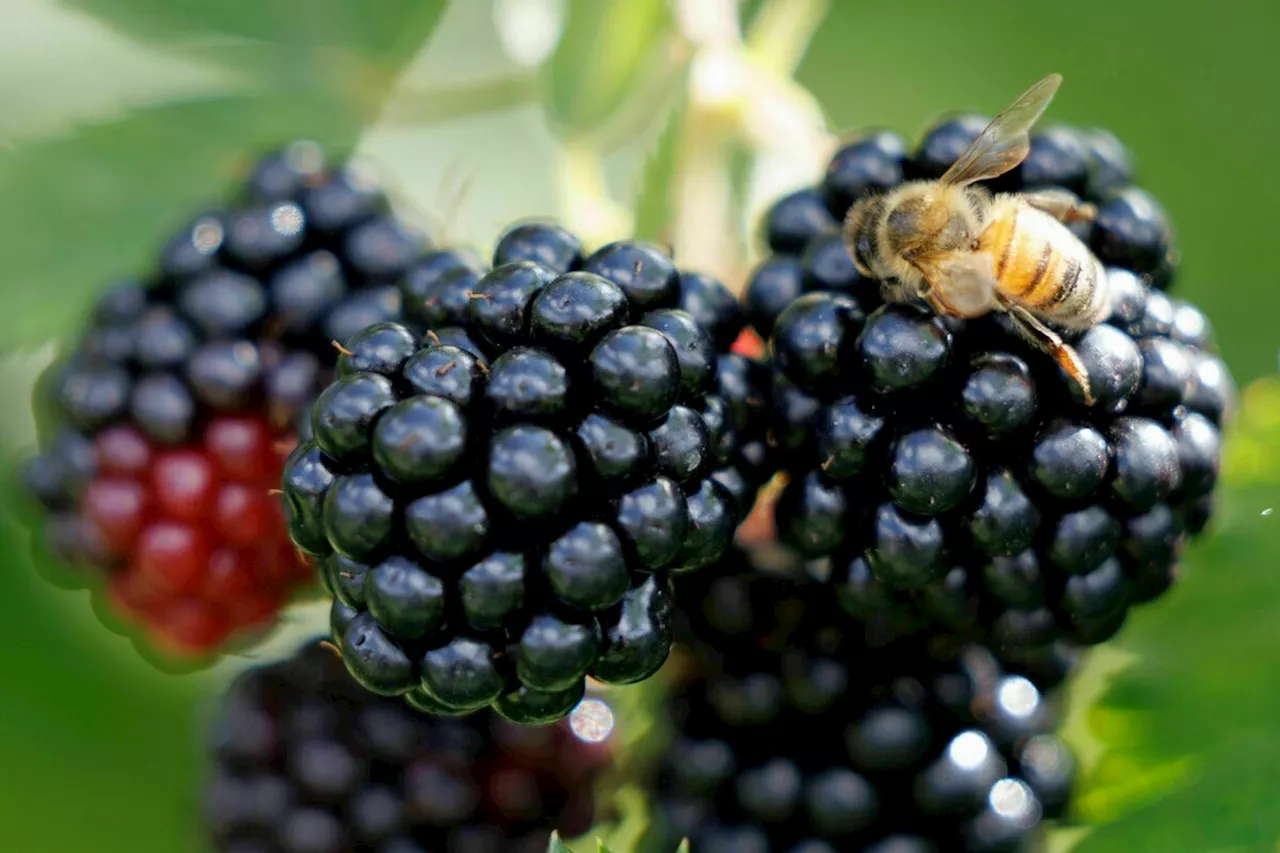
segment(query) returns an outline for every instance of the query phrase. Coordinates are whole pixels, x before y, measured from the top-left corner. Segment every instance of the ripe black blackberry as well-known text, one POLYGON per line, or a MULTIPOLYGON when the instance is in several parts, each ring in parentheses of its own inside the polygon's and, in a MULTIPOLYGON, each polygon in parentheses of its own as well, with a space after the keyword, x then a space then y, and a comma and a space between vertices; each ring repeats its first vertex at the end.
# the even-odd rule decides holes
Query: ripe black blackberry
POLYGON ((518 727, 488 712, 464 720, 422 718, 398 702, 370 695, 353 682, 332 651, 312 643, 285 661, 248 670, 230 687, 216 724, 213 773, 205 791, 205 825, 214 850, 229 853, 544 853, 552 829, 570 837, 586 831, 594 820, 593 782, 609 761, 608 745, 579 741, 565 724, 542 728, 518 727))
POLYGON ((779 535, 807 556, 818 558, 851 612, 896 634, 941 627, 966 634, 1006 654, 1053 660, 1055 640, 1096 643, 1118 631, 1130 606, 1159 596, 1173 580, 1182 543, 1208 521, 1218 468, 1221 424, 1234 394, 1226 367, 1214 353, 1210 326, 1199 310, 1162 292, 1172 275, 1169 227, 1157 204, 1132 184, 1127 156, 1112 137, 1053 128, 1033 135, 1030 155, 1019 168, 991 183, 1000 191, 1062 186, 1097 202, 1100 213, 1086 235, 1094 252, 1107 264, 1113 311, 1105 323, 1072 337, 1098 401, 1091 408, 1046 354, 1028 346, 998 313, 970 321, 943 318, 916 304, 883 304, 879 283, 857 273, 838 225, 855 199, 892 188, 907 178, 939 176, 983 127, 982 120, 962 117, 943 122, 929 132, 912 156, 900 136, 881 132, 853 141, 836 152, 821 184, 779 200, 767 220, 767 238, 775 254, 755 272, 745 300, 754 327, 773 338, 772 434, 790 481, 775 510, 779 535))
POLYGON ((353 676, 373 692, 405 696, 416 708, 435 713, 465 713, 490 705, 514 721, 545 722, 567 714, 583 696, 586 675, 618 684, 650 677, 666 659, 671 641, 672 601, 667 574, 705 565, 719 558, 748 505, 758 473, 748 467, 761 396, 751 388, 747 368, 716 348, 731 335, 719 283, 678 271, 669 256, 647 243, 619 241, 586 256, 576 238, 556 226, 531 224, 512 229, 499 241, 492 271, 449 273, 421 292, 415 315, 429 329, 423 342, 402 325, 377 324, 348 341, 337 379, 319 398, 313 413, 314 440, 299 447, 286 466, 283 489, 293 542, 318 558, 334 600, 334 637, 353 676), (707 331, 681 304, 715 321, 707 331))
MULTIPOLYGON (((868 312, 876 306, 863 300, 864 283, 842 243, 839 226, 857 198, 889 190, 906 180, 939 178, 981 131, 988 120, 982 116, 964 115, 945 119, 928 130, 913 153, 900 135, 887 131, 872 132, 847 142, 834 154, 820 183, 780 198, 769 211, 764 222, 764 238, 772 254, 753 273, 743 298, 748 322, 767 339, 780 312, 801 294, 819 291, 848 294, 855 291, 868 312)), ((1177 257, 1169 220, 1155 198, 1135 185, 1130 155, 1118 139, 1104 131, 1081 132, 1060 126, 1032 132, 1030 153, 1020 166, 985 185, 994 191, 1009 192, 1062 187, 1097 205, 1098 219, 1087 228, 1088 243, 1104 264, 1129 269, 1160 290, 1168 287, 1174 279, 1177 257)))
POLYGON ((337 356, 331 345, 375 321, 401 318, 401 281, 418 263, 467 262, 452 253, 427 254, 424 239, 392 214, 378 186, 355 164, 326 168, 321 152, 310 143, 297 143, 260 161, 239 197, 222 209, 197 216, 165 245, 152 272, 106 291, 68 355, 49 370, 38 386, 34 403, 42 449, 26 470, 28 491, 44 506, 46 538, 56 557, 78 569, 55 578, 64 585, 94 588, 110 624, 120 620, 144 630, 153 645, 178 658, 202 658, 223 646, 234 631, 270 623, 288 596, 311 581, 313 573, 290 545, 275 490, 302 411, 332 372, 337 356))
POLYGON ((657 796, 670 838, 690 837, 693 849, 711 853, 825 853, 849 850, 1020 850, 1039 833, 1042 816, 1055 817, 1065 809, 1074 765, 1069 750, 1051 734, 1056 709, 1025 677, 1005 675, 980 648, 911 641, 872 651, 820 585, 728 570, 706 583, 699 607, 689 614, 686 675, 674 704, 676 735, 663 766, 657 796))

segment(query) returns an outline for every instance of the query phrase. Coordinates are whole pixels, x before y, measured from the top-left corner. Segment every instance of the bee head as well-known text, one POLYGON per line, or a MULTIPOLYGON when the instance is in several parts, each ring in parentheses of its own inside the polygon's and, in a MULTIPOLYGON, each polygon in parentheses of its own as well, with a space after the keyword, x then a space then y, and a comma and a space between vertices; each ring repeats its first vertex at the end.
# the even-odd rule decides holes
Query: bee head
POLYGON ((878 195, 862 198, 851 208, 845 220, 844 229, 845 241, 857 269, 862 275, 875 278, 880 276, 876 272, 880 251, 877 235, 878 225, 884 210, 884 197, 878 195))

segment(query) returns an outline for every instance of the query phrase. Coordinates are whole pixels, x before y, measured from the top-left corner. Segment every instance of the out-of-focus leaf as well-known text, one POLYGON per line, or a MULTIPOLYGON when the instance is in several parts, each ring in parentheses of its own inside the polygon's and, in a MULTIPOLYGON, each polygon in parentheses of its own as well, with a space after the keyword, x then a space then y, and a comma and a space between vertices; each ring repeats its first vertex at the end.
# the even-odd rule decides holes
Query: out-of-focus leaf
POLYGON ((740 266, 746 263, 745 256, 751 243, 751 233, 748 224, 748 210, 750 199, 752 174, 755 163, 755 152, 747 145, 735 141, 730 144, 727 154, 727 167, 730 179, 731 191, 731 214, 730 221, 734 229, 734 237, 737 242, 734 261, 740 266))
POLYGON ((4 258, 5 286, 0 289, 0 349, 48 339, 66 329, 92 294, 115 277, 146 273, 166 234, 197 214, 200 206, 220 203, 259 153, 297 137, 318 140, 337 157, 353 146, 361 128, 359 117, 342 114, 331 105, 294 97, 229 97, 186 102, 137 111, 118 121, 86 127, 73 135, 0 154, 0 257, 4 258))
POLYGON ((157 43, 169 49, 193 48, 206 50, 211 39, 242 39, 305 55, 307 51, 346 53, 356 56, 367 67, 396 70, 411 58, 434 27, 447 4, 444 0, 225 0, 64 0, 67 4, 87 12, 131 36, 157 43))
POLYGON ((570 134, 584 135, 606 124, 636 89, 643 86, 674 59, 662 54, 673 33, 673 21, 667 0, 568 0, 565 30, 547 66, 547 107, 552 121, 570 134))
POLYGON ((745 30, 745 42, 756 60, 773 73, 792 77, 827 14, 830 0, 768 0, 758 4, 745 30))
POLYGON ((39 642, 5 642, 0 652, 7 690, 0 708, 0 723, 7 732, 22 732, 6 741, 2 807, 6 849, 32 851, 121 851, 152 853, 191 850, 194 824, 191 804, 197 802, 201 754, 193 743, 198 702, 213 689, 202 676, 177 680, 154 671, 130 652, 128 642, 109 634, 97 623, 84 597, 53 590, 31 570, 26 554, 25 535, 6 518, 0 518, 0 557, 7 568, 5 626, 11 637, 39 638, 39 642), (153 811, 140 830, 138 803, 153 811), (49 793, 57 791, 57 811, 48 806, 49 793))
POLYGON ((547 853, 574 853, 560 838, 558 832, 553 832, 549 841, 547 849, 547 853))
POLYGON ((668 853, 670 842, 656 817, 651 780, 655 778, 660 763, 667 754, 673 734, 672 730, 669 703, 679 677, 681 657, 674 653, 658 675, 641 684, 610 688, 602 697, 613 707, 617 722, 613 743, 616 758, 613 769, 598 782, 597 791, 602 803, 607 800, 610 819, 593 827, 589 836, 598 837, 615 850, 633 853, 668 853))
MULTIPOLYGON (((645 779, 649 771, 637 769, 630 780, 621 780, 616 776, 603 779, 597 790, 607 793, 611 811, 616 817, 610 823, 594 827, 592 833, 602 845, 620 851, 638 851, 650 849, 654 831, 651 792, 646 785, 637 784, 635 779, 645 779)), ((650 757, 619 749, 620 761, 630 765, 634 756, 635 764, 643 768, 651 761, 650 757)), ((657 690, 662 695, 666 695, 665 691, 657 690)))
POLYGON ((746 31, 757 16, 767 0, 741 0, 738 4, 739 8, 739 20, 741 28, 746 31))
MULTIPOLYGON (((557 832, 553 832, 548 844, 547 853, 575 853, 572 849, 561 840, 557 832)), ((624 850, 612 847, 602 840, 597 839, 594 853, 636 853, 636 850, 624 850)), ((688 839, 683 839, 674 853, 690 853, 691 848, 688 839)))
POLYGON ((507 110, 535 101, 540 91, 536 75, 522 74, 488 79, 464 81, 455 86, 423 92, 398 92, 379 117, 379 128, 394 127, 399 128, 439 123, 484 113, 507 110))
POLYGON ((1112 676, 1099 699, 1082 712, 1087 737, 1076 746, 1094 758, 1076 799, 1079 818, 1100 825, 1074 848, 1081 853, 1144 850, 1274 850, 1280 834, 1280 738, 1276 736, 1280 704, 1280 516, 1272 510, 1280 504, 1280 381, 1264 380, 1246 391, 1234 445, 1228 447, 1223 498, 1215 532, 1189 551, 1184 580, 1160 602, 1137 612, 1115 646, 1132 656, 1132 663, 1112 676))
POLYGON ((678 155, 687 107, 687 101, 682 97, 669 111, 655 144, 647 156, 641 176, 641 182, 635 206, 635 227, 636 237, 663 243, 670 243, 670 232, 675 216, 676 194, 675 182, 678 172, 678 155))

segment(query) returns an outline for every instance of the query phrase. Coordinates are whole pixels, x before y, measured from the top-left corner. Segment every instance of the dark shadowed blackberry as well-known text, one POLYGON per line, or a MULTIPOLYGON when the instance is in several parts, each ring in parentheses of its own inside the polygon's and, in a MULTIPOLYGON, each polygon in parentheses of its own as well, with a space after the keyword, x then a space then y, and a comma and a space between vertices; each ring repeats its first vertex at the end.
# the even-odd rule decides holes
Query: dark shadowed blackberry
MULTIPOLYGON (((327 169, 316 146, 300 142, 259 162, 239 199, 221 211, 198 216, 166 243, 149 278, 116 286, 101 296, 75 348, 43 377, 35 399, 42 449, 27 471, 28 490, 46 507, 48 542, 64 561, 95 570, 58 578, 71 585, 98 588, 110 601, 105 611, 143 628, 162 649, 182 657, 201 657, 219 648, 235 630, 269 624, 287 598, 313 577, 308 561, 293 552, 275 491, 303 411, 331 376, 338 356, 331 341, 345 341, 372 322, 402 319, 403 290, 424 278, 418 267, 455 268, 470 264, 465 255, 438 251, 420 259, 426 241, 389 213, 385 196, 368 174, 354 164, 327 169)), ((394 358, 395 340, 358 340, 355 361, 394 358)))
POLYGON ((960 117, 935 126, 908 159, 901 139, 882 132, 854 141, 837 152, 820 186, 780 199, 767 221, 770 256, 749 283, 745 307, 754 326, 772 334, 771 440, 790 481, 776 503, 778 537, 818 563, 852 613, 895 634, 942 626, 991 645, 1002 655, 1036 659, 1054 671, 1056 640, 1096 643, 1116 633, 1131 605, 1155 598, 1172 582, 1183 541, 1204 526, 1216 479, 1223 419, 1231 405, 1231 382, 1203 313, 1163 292, 1171 249, 1168 224, 1151 196, 1132 186, 1127 157, 1113 138, 1053 127, 1033 134, 1030 154, 1020 167, 992 183, 1003 192, 1057 185, 1086 195, 1100 210, 1086 237, 1107 268, 1112 313, 1102 325, 1068 336, 1088 371, 1096 402, 1091 408, 1048 356, 1025 343, 999 313, 966 322, 937 315, 921 304, 884 304, 878 281, 858 275, 837 226, 856 198, 890 188, 903 177, 938 177, 982 129, 982 119, 960 117))
POLYGON ((225 853, 253 850, 290 853, 544 853, 552 829, 568 837, 587 831, 594 818, 592 783, 609 762, 608 746, 580 741, 565 724, 540 728, 516 726, 487 711, 464 720, 420 717, 398 702, 370 695, 352 681, 332 651, 314 643, 283 662, 247 670, 229 689, 217 720, 213 749, 214 767, 204 792, 204 823, 213 849, 225 853))
POLYGON ((753 363, 725 351, 742 324, 719 282, 678 271, 668 256, 646 243, 613 243, 583 258, 576 240, 555 226, 525 224, 500 239, 496 258, 540 258, 501 263, 485 275, 455 267, 426 290, 430 327, 419 349, 407 329, 394 325, 372 326, 354 340, 312 413, 312 441, 299 446, 285 468, 285 502, 294 542, 317 559, 342 616, 334 638, 355 678, 375 693, 404 696, 423 711, 456 715, 491 705, 513 721, 540 722, 564 716, 583 696, 585 675, 620 684, 648 678, 663 664, 671 643, 672 601, 667 573, 695 569, 718 559, 751 503, 763 456, 762 399, 753 363))
POLYGON ((1049 732, 1057 720, 1054 707, 1027 678, 1005 674, 986 651, 936 638, 929 643, 909 641, 871 650, 821 586, 727 568, 709 579, 691 578, 701 594, 687 616, 685 667, 673 709, 676 735, 663 766, 657 796, 670 838, 689 837, 695 850, 776 853, 858 850, 1021 850, 1039 834, 1041 818, 1062 813, 1074 768, 1068 749, 1049 732))

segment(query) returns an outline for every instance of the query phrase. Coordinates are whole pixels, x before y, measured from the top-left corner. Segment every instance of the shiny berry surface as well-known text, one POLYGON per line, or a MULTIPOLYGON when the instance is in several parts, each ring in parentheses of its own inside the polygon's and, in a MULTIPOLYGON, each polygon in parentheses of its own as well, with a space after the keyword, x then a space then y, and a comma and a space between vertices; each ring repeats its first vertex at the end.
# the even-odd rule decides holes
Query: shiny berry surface
POLYGON ((779 198, 770 208, 764 225, 766 242, 772 251, 783 253, 799 253, 808 244, 809 240, 817 235, 834 232, 838 224, 827 208, 821 193, 813 189, 803 189, 779 198))
POLYGON ((1164 261, 1171 245, 1170 225, 1164 212, 1154 198, 1140 189, 1131 187, 1117 191, 1100 205, 1090 246, 1103 263, 1120 265, 1139 273, 1152 273, 1164 261))
POLYGON ((526 223, 501 237, 493 270, 481 273, 458 257, 425 256, 409 275, 415 295, 428 295, 424 316, 433 323, 420 337, 404 324, 376 324, 347 340, 336 377, 310 408, 311 437, 291 456, 283 477, 284 502, 296 545, 315 559, 332 595, 333 638, 356 682, 378 695, 399 696, 424 714, 463 715, 488 706, 517 723, 542 724, 567 714, 584 695, 587 677, 624 684, 648 679, 671 652, 675 604, 668 575, 706 568, 719 559, 754 502, 755 491, 770 475, 763 365, 732 351, 744 324, 729 290, 713 277, 678 271, 669 256, 651 244, 622 240, 586 256, 557 227, 526 223))
POLYGON ((907 146, 904 140, 893 132, 879 131, 855 140, 841 147, 833 156, 822 179, 820 191, 830 214, 838 219, 860 198, 882 192, 902 182, 907 158, 907 146))
POLYGON ((532 262, 558 273, 564 273, 580 267, 583 257, 582 243, 574 234, 559 226, 543 223, 530 223, 513 227, 500 237, 494 252, 493 263, 495 267, 522 261, 532 262))
POLYGON ((1003 310, 968 319, 951 316, 893 283, 860 275, 838 226, 858 200, 943 175, 987 126, 985 116, 955 115, 936 121, 913 145, 890 133, 864 133, 839 147, 813 185, 781 195, 764 217, 766 255, 745 279, 744 316, 768 347, 766 464, 784 470, 773 502, 754 525, 830 582, 848 611, 878 637, 896 638, 945 631, 998 647, 1007 659, 1051 661, 1057 643, 1093 644, 1115 634, 1131 607, 1157 598, 1174 582, 1183 548, 1209 521, 1221 450, 1221 431, 1234 406, 1235 390, 1203 312, 1163 290, 1172 285, 1177 254, 1171 225, 1154 196, 1135 185, 1132 157, 1112 135, 1049 125, 1032 130, 1028 154, 1016 167, 980 186, 996 194, 1066 189, 1087 201, 1097 216, 1070 226, 1104 264, 1109 311, 1088 329, 1056 328, 1085 371, 1090 398, 1045 351, 1029 343, 1003 310))
POLYGON ((286 457, 280 441, 261 419, 228 417, 210 421, 199 444, 185 447, 156 447, 131 427, 117 427, 100 435, 96 445, 101 474, 84 490, 79 509, 108 549, 107 560, 112 567, 109 602, 125 622, 143 631, 150 642, 171 657, 196 663, 218 651, 236 633, 250 634, 269 625, 283 601, 312 581, 310 562, 294 552, 286 533, 285 518, 274 495, 286 457))
MULTIPOLYGON (((281 512, 280 472, 297 436, 316 437, 336 457, 368 452, 370 435, 353 436, 352 427, 368 428, 396 399, 386 395, 385 375, 400 373, 423 331, 378 322, 416 320, 428 307, 402 279, 410 269, 450 266, 428 256, 429 241, 391 213, 378 183, 359 164, 328 164, 313 143, 296 143, 264 157, 250 170, 243 187, 214 212, 197 213, 162 245, 152 271, 103 291, 80 336, 63 351, 38 390, 37 411, 49 414, 28 479, 34 497, 52 513, 44 522, 53 555, 80 573, 62 580, 91 589, 108 621, 141 630, 133 637, 144 653, 199 662, 261 634, 291 596, 310 581, 310 569, 282 534, 287 515, 313 544, 323 528, 324 492, 337 479, 309 456, 294 469, 291 498, 281 512), (336 373, 358 378, 326 403, 327 419, 314 424, 309 409, 336 373), (93 452, 90 467, 63 437, 73 431, 93 452)), ((448 461, 418 459, 396 473, 408 480, 448 461)), ((365 550, 357 540, 377 536, 349 529, 353 552, 365 550)), ((452 251, 453 267, 467 267, 466 253, 452 251)))
MULTIPOLYGON (((221 853, 267 850, 391 853, 505 851, 528 853, 545 849, 553 829, 569 837, 585 832, 596 818, 593 784, 612 762, 610 744, 583 739, 567 724, 521 727, 488 710, 465 719, 427 718, 402 703, 370 695, 354 683, 332 651, 313 642, 279 663, 256 666, 238 676, 221 703, 210 740, 211 767, 204 782, 202 828, 210 848, 221 853)), ((467 696, 458 689, 464 679, 451 679, 448 698, 474 703, 492 679, 482 643, 460 639, 433 652, 426 673, 467 671, 467 696)), ((514 694, 500 706, 506 714, 526 725, 559 716, 549 704, 514 694)), ((431 675, 413 695, 415 704, 439 711, 452 706, 430 690, 437 678, 431 675)))
POLYGON ((1049 733, 1056 723, 1056 707, 1027 677, 1006 671, 985 649, 948 642, 897 641, 877 646, 859 627, 841 619, 827 588, 763 571, 737 553, 721 563, 714 575, 692 575, 677 582, 679 596, 689 599, 691 587, 703 606, 685 611, 678 625, 686 652, 670 714, 675 734, 661 766, 656 796, 670 839, 687 836, 698 849, 732 851, 988 851, 998 829, 1003 849, 1022 849, 1041 842, 1041 815, 1063 809, 1074 766, 1068 747, 1049 733))
POLYGON ((965 114, 944 119, 926 132, 911 157, 906 177, 937 179, 952 165, 978 136, 990 121, 988 116, 965 114))

